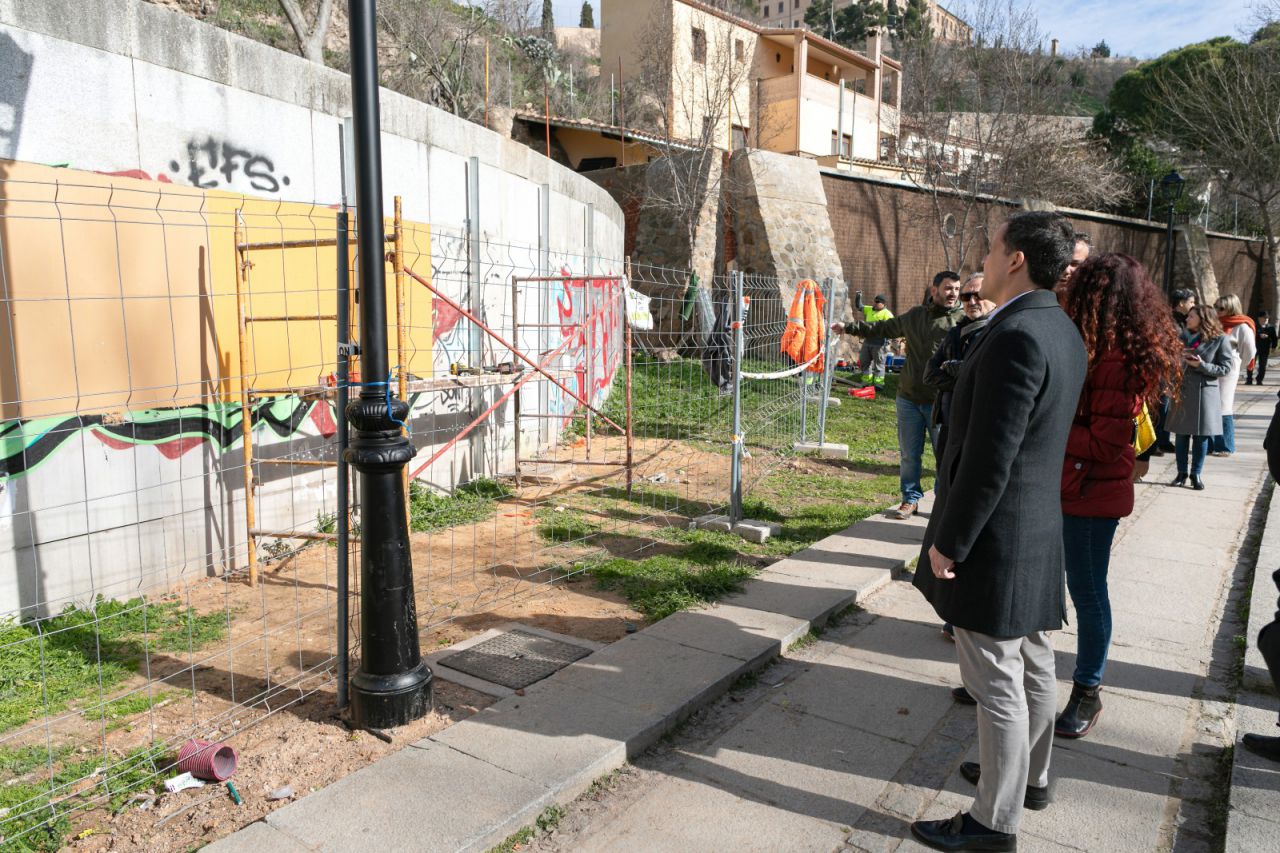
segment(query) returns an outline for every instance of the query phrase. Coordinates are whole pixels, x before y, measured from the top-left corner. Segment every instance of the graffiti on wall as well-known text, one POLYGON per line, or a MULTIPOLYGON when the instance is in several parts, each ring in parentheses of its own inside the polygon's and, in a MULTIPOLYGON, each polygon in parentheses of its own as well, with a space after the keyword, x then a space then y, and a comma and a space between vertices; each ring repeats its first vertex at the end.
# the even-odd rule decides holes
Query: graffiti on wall
MULTIPOLYGON (((87 432, 112 450, 124 450, 139 446, 153 446, 168 459, 175 459, 194 448, 210 442, 222 452, 242 439, 241 410, 239 403, 217 403, 167 409, 153 409, 130 412, 125 418, 110 418, 101 414, 9 421, 0 430, 0 483, 31 473, 60 447, 83 432, 87 432)), ((283 397, 258 403, 250 411, 254 429, 266 429, 282 438, 290 437, 309 421, 322 437, 332 437, 337 430, 331 405, 325 401, 304 400, 297 397, 283 397)))
MULTIPOLYGON (((574 278, 568 268, 562 266, 560 272, 564 277, 555 298, 555 306, 562 340, 572 338, 568 350, 570 369, 574 376, 578 395, 596 406, 613 381, 622 357, 621 342, 615 338, 622 326, 621 282, 613 279, 574 278)), ((568 427, 570 416, 580 406, 572 397, 560 391, 558 395, 559 413, 564 415, 563 426, 568 427)))
POLYGON ((215 189, 231 185, 238 174, 242 175, 253 189, 261 192, 276 193, 290 184, 290 177, 277 173, 275 162, 269 157, 226 141, 209 137, 204 139, 192 139, 187 143, 185 160, 170 160, 169 171, 184 177, 187 183, 199 188, 215 189))

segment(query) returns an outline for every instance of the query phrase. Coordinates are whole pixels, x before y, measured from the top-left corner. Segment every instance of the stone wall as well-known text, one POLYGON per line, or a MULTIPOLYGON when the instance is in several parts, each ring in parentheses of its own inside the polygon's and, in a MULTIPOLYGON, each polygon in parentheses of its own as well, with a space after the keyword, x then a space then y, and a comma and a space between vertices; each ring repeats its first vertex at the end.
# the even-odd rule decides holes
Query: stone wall
MULTIPOLYGON (((930 197, 910 184, 823 170, 822 175, 837 248, 850 290, 887 294, 891 309, 898 313, 919 302, 935 272, 949 268, 930 197)), ((1259 305, 1264 254, 1262 242, 1213 233, 1199 237, 1181 225, 1175 261, 1175 285, 1234 293, 1247 305, 1259 305), (1192 233, 1192 249, 1188 251, 1187 234, 1192 233), (1193 256, 1198 262, 1194 268, 1188 263, 1193 256)), ((1164 280, 1165 228, 1162 224, 1075 210, 1066 211, 1078 230, 1091 234, 1095 251, 1125 252, 1143 263, 1157 283, 1164 280)), ((994 225, 1021 206, 1011 201, 994 199, 978 207, 977 215, 994 225)), ((985 247, 981 240, 958 270, 963 275, 979 267, 985 247)), ((944 200, 942 210, 961 216, 961 206, 944 200)))

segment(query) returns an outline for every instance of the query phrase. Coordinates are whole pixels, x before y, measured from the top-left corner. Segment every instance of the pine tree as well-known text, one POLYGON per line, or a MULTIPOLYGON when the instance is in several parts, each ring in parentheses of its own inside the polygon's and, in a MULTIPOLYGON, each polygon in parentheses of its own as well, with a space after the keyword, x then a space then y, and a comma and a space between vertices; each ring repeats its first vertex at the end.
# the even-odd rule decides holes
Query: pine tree
POLYGON ((903 41, 925 41, 932 37, 927 0, 907 0, 906 6, 892 35, 897 39, 903 41))
POLYGON ((551 0, 543 0, 540 33, 542 38, 549 43, 555 45, 555 31, 553 8, 551 0))
POLYGON ((584 0, 581 11, 580 18, 579 27, 595 29, 593 10, 589 0, 584 0))
POLYGON ((811 29, 824 35, 833 42, 860 51, 871 31, 883 25, 887 19, 885 7, 875 0, 859 0, 836 11, 834 18, 834 31, 832 31, 831 0, 816 0, 805 12, 804 21, 811 29))

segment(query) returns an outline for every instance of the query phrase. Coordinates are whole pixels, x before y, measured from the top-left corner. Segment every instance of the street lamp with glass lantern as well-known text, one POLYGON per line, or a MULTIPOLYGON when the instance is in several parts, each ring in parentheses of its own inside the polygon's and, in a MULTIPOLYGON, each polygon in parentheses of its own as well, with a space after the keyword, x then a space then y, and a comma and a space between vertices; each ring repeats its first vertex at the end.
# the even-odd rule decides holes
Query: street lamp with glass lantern
POLYGON ((1161 191, 1167 202, 1167 217, 1166 250, 1164 276, 1164 288, 1168 296, 1172 296, 1173 282, 1174 252, 1174 213, 1175 205, 1182 193, 1185 180, 1176 170, 1171 170, 1160 181, 1161 191))

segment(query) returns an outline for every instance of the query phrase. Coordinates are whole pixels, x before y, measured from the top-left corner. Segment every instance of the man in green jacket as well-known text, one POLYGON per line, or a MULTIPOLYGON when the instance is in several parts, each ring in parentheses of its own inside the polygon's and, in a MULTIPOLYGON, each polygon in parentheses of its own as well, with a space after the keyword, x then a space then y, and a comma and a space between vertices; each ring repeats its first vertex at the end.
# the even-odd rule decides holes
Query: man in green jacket
POLYGON ((954 271, 942 271, 934 277, 927 303, 912 308, 899 316, 871 323, 857 319, 835 330, 865 338, 907 338, 906 360, 901 375, 896 402, 900 456, 901 506, 887 513, 888 517, 905 520, 913 515, 923 494, 921 482, 924 438, 927 431, 932 443, 936 438, 931 413, 936 391, 924 381, 923 374, 931 356, 946 334, 964 316, 959 304, 960 276, 954 271))
MULTIPOLYGON (((861 369, 861 379, 864 384, 882 386, 885 381, 885 371, 887 340, 883 337, 864 338, 859 357, 859 362, 861 369)), ((863 306, 864 321, 870 324, 892 319, 895 315, 887 309, 887 299, 882 295, 876 295, 871 306, 863 306)))

